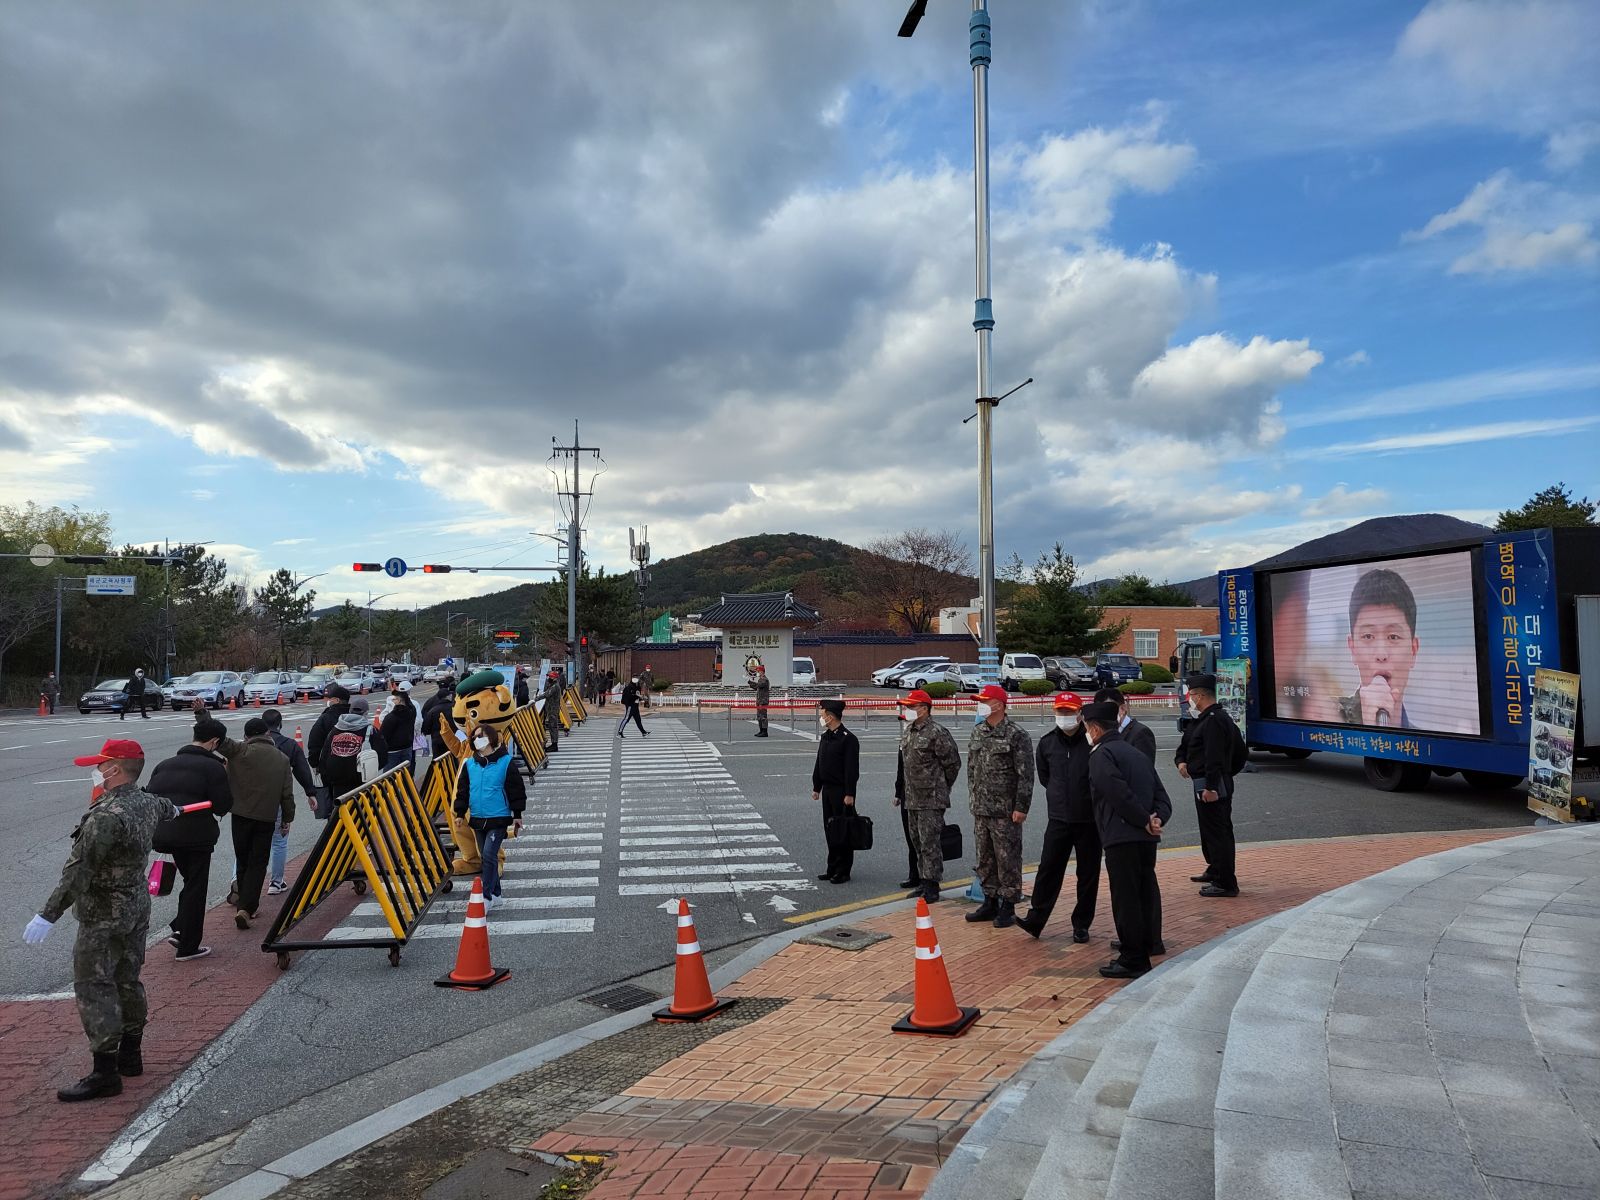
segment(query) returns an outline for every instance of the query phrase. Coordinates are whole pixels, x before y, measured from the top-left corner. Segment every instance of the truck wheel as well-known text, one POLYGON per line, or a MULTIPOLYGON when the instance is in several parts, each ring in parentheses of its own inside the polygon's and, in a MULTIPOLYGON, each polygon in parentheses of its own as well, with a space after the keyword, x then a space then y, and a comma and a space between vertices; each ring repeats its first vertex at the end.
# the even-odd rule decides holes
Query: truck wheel
POLYGON ((1366 756, 1363 761, 1366 778, 1370 785, 1380 790, 1390 792, 1419 790, 1425 786, 1431 776, 1431 770, 1425 766, 1366 756))
POLYGON ((1303 748, 1285 748, 1280 751, 1284 756, 1292 760, 1303 760, 1310 757, 1313 751, 1303 748))
POLYGON ((1470 770, 1463 770, 1461 774, 1469 786, 1475 790, 1486 792, 1508 790, 1520 783, 1523 777, 1518 775, 1470 770))

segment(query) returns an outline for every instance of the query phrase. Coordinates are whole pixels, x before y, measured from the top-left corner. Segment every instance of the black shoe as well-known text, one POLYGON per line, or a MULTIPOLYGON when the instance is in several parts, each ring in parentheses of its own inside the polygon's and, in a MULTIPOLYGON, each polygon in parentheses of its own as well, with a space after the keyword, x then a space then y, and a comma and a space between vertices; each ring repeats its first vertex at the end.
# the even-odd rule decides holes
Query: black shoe
POLYGON ((1141 970, 1132 969, 1119 961, 1113 961, 1099 968, 1099 974, 1103 977, 1113 979, 1132 979, 1140 977, 1147 972, 1148 968, 1141 970))
POLYGON ((829 882, 836 884, 843 884, 849 882, 850 877, 847 873, 846 875, 837 875, 830 878, 829 882))
POLYGON ((1034 913, 1030 911, 1027 915, 1015 919, 1014 925, 1036 939, 1042 935, 1043 922, 1037 920, 1034 913))
POLYGON ((754 736, 756 737, 765 738, 769 736, 769 733, 766 731, 758 731, 754 736))
POLYGON ((897 886, 902 889, 912 889, 920 892, 922 886, 922 881, 918 878, 912 878, 900 882, 897 886))
POLYGON ((833 882, 833 876, 832 872, 825 872, 817 875, 816 878, 819 881, 833 882))
POLYGON ((1202 897, 1213 898, 1225 897, 1230 898, 1237 897, 1240 893, 1238 887, 1225 888, 1215 884, 1208 884, 1197 893, 1202 897))
POLYGON ((970 923, 976 923, 984 921, 992 921, 999 911, 997 901, 987 896, 977 909, 965 915, 964 919, 970 923))
POLYGON ((1202 883, 1209 883, 1212 878, 1209 868, 1207 870, 1198 875, 1194 875, 1190 877, 1191 882, 1202 883))
POLYGON ((998 906, 998 911, 992 922, 995 928, 1007 928, 1013 926, 1016 922, 1014 907, 1014 902, 1008 901, 1001 901, 998 906))
POLYGON ((123 1077, 136 1077, 143 1074, 142 1050, 142 1032, 138 1034, 124 1032, 116 1057, 116 1064, 119 1075, 123 1077))
POLYGON ((117 1067, 117 1055, 113 1053, 98 1053, 93 1054, 93 1070, 73 1085, 57 1090, 58 1101, 67 1102, 77 1102, 118 1095, 122 1092, 123 1086, 117 1067))
POLYGON ((1090 939, 1089 932, 1085 929, 1074 928, 1072 935, 1072 939, 1074 943, 1080 944, 1087 943, 1090 939))
POLYGON ((1157 942, 1151 951, 1151 956, 1165 956, 1167 952, 1164 942, 1157 942))
POLYGON ((932 904, 940 901, 942 897, 940 886, 937 884, 929 884, 920 894, 927 903, 932 904))
MULTIPOLYGON (((1164 956, 1167 952, 1164 942, 1157 942, 1151 950, 1151 956, 1164 956)), ((1118 940, 1113 940, 1109 943, 1109 947, 1113 952, 1117 952, 1121 950, 1121 942, 1118 940)), ((1084 939, 1087 940, 1087 934, 1084 939)))

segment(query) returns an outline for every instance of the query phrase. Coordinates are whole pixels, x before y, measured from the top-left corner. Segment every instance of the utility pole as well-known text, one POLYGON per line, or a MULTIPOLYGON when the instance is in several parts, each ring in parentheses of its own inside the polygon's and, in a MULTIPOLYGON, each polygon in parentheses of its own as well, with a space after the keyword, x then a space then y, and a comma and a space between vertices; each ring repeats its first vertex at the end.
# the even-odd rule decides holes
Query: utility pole
POLYGON ((584 490, 581 477, 580 456, 587 453, 599 460, 599 448, 580 445, 578 421, 574 421, 574 441, 571 446, 556 445, 554 437, 551 459, 570 460, 570 482, 565 480, 558 494, 566 499, 568 523, 567 551, 568 557, 567 580, 568 601, 567 616, 567 639, 572 657, 569 667, 569 682, 576 682, 583 675, 582 649, 579 644, 577 610, 577 583, 582 561, 580 540, 584 497, 592 497, 592 478, 590 490, 584 490))
POLYGON ((648 539, 648 524, 641 524, 636 539, 634 530, 630 527, 630 557, 633 561, 642 635, 643 639, 648 640, 651 630, 645 623, 645 594, 650 578, 647 568, 650 557, 650 545, 648 539))

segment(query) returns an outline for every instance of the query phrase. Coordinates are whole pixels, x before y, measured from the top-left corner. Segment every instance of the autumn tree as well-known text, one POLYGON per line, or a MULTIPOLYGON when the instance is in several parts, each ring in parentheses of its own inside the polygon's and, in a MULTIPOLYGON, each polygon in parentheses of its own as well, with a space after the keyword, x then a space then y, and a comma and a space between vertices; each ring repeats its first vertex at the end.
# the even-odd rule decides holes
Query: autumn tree
POLYGON ((856 573, 861 596, 887 618, 904 624, 908 633, 914 636, 933 632, 940 608, 969 601, 973 586, 970 553, 957 535, 949 531, 917 528, 869 542, 856 559, 856 573))

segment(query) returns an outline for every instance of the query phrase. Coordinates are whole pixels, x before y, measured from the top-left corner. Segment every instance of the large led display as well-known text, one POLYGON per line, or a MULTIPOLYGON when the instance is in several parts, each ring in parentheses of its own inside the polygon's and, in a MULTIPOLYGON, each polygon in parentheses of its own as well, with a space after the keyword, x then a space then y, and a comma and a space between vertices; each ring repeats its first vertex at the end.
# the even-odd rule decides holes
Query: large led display
POLYGON ((1479 669, 1471 553, 1455 551, 1438 555, 1273 573, 1265 578, 1271 607, 1272 712, 1277 718, 1336 725, 1391 728, 1464 735, 1480 734, 1479 669))

